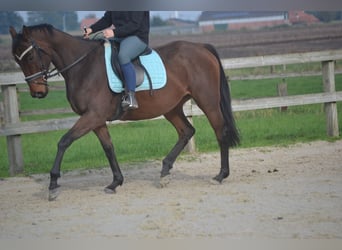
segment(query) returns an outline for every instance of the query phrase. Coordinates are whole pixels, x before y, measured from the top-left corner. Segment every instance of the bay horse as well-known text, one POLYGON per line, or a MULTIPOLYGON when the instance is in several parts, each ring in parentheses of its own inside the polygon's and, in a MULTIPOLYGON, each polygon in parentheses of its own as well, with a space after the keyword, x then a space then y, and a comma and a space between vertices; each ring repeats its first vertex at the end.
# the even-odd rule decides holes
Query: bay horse
POLYGON ((65 81, 67 98, 74 112, 81 116, 73 126, 59 141, 57 152, 50 174, 49 194, 51 200, 56 198, 59 185, 57 181, 60 176, 61 162, 66 149, 77 139, 91 131, 95 133, 99 140, 108 159, 113 175, 113 182, 105 188, 105 192, 114 193, 117 187, 122 185, 124 180, 114 151, 114 147, 105 122, 115 120, 138 120, 149 119, 163 115, 175 128, 178 134, 178 141, 162 161, 161 178, 168 177, 176 159, 196 131, 187 119, 183 111, 183 104, 192 98, 207 117, 215 133, 220 150, 221 164, 219 172, 213 179, 220 183, 229 175, 229 148, 239 143, 239 135, 232 112, 230 91, 220 59, 216 50, 212 45, 208 44, 193 43, 185 41, 175 41, 155 49, 159 54, 165 66, 167 77, 166 87, 153 91, 153 95, 148 91, 137 92, 136 97, 139 104, 139 109, 124 111, 121 107, 122 94, 116 94, 109 89, 105 66, 103 41, 88 40, 73 36, 59 30, 48 24, 41 24, 33 26, 23 26, 21 32, 17 32, 13 27, 8 28, 12 38, 12 54, 24 74, 33 98, 44 98, 48 93, 48 78, 58 73, 62 75, 65 81), (56 67, 56 72, 48 69, 51 63, 56 67))

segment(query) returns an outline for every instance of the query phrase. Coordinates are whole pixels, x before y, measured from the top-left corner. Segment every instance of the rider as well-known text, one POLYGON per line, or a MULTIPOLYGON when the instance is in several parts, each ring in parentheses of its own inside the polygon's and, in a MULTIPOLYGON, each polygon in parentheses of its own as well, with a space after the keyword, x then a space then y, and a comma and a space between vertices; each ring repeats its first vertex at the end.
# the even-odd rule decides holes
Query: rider
POLYGON ((126 93, 122 103, 122 108, 134 109, 138 108, 138 104, 135 98, 136 78, 135 70, 131 60, 135 58, 147 48, 149 41, 150 18, 148 11, 106 11, 103 17, 89 27, 85 29, 85 34, 83 35, 87 38, 91 33, 103 30, 104 38, 114 38, 114 40, 120 43, 120 48, 118 56, 119 62, 124 76, 126 93), (113 24, 114 28, 111 27, 113 24))

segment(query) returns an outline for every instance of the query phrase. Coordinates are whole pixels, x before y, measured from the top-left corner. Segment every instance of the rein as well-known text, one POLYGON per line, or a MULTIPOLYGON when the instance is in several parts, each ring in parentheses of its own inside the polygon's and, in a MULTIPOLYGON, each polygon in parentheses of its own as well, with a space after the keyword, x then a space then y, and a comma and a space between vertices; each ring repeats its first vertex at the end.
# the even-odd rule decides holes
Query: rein
POLYGON ((60 70, 59 70, 55 68, 47 72, 46 77, 46 79, 50 78, 64 72, 68 70, 80 62, 84 59, 91 53, 95 50, 101 46, 96 46, 91 50, 89 51, 85 54, 80 57, 75 61, 69 65, 60 70), (53 73, 54 71, 58 71, 54 73, 53 73))
MULTIPOLYGON (((72 63, 69 65, 60 70, 56 68, 50 69, 52 70, 47 70, 45 66, 41 62, 41 71, 33 74, 29 76, 25 77, 25 81, 28 83, 32 82, 31 81, 43 76, 44 80, 47 81, 50 78, 60 74, 68 70, 83 60, 91 53, 95 50, 101 46, 96 46, 85 54, 80 57, 72 63)), ((41 56, 40 51, 45 52, 43 53, 48 54, 47 52, 38 45, 32 40, 32 45, 25 50, 20 56, 14 55, 16 56, 18 60, 23 60, 22 59, 30 50, 35 49, 37 50, 39 57, 40 61, 41 60, 41 56)), ((45 83, 35 83, 38 84, 47 85, 46 81, 45 83)))

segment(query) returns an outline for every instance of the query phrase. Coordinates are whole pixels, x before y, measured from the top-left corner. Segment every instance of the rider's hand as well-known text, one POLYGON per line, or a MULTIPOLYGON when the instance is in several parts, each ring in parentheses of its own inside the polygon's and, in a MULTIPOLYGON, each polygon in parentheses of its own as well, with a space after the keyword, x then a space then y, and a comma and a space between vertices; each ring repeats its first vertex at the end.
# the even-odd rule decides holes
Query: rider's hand
POLYGON ((84 39, 89 39, 89 35, 92 33, 92 29, 90 28, 84 28, 84 34, 83 35, 84 39))
POLYGON ((114 37, 115 33, 114 35, 114 30, 112 29, 105 29, 103 32, 104 37, 106 38, 110 38, 114 37))

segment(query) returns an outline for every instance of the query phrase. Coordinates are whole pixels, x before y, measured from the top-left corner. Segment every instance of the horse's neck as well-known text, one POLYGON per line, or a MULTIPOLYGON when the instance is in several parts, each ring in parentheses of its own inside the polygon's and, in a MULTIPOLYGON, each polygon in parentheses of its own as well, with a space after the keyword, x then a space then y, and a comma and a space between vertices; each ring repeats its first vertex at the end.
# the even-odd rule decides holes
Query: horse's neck
MULTIPOLYGON (((55 53, 52 58, 52 62, 58 70, 62 70, 75 62, 89 51, 92 49, 92 45, 87 42, 77 38, 61 33, 61 35, 56 36, 56 40, 51 41, 54 52, 55 53)), ((73 69, 71 68, 69 71, 73 69)), ((83 62, 78 62, 81 63, 83 62)))

